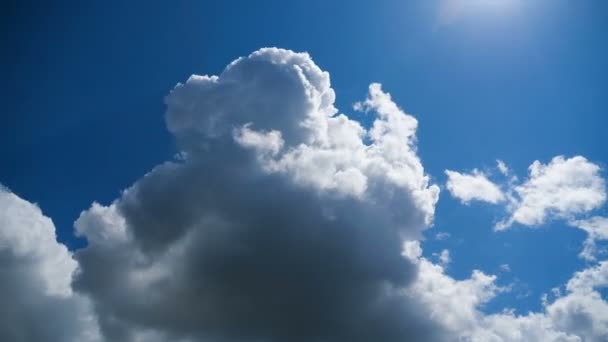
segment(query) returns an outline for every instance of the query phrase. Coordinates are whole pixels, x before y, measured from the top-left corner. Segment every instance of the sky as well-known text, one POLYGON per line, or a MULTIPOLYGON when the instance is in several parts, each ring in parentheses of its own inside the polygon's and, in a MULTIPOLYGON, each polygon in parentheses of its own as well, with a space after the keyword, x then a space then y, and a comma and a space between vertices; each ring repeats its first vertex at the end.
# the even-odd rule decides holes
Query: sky
POLYGON ((0 339, 19 341, 371 341, 411 341, 608 341, 608 242, 608 207, 606 203, 608 100, 606 96, 608 3, 601 1, 534 0, 326 1, 244 1, 8 2, 0 20, 3 113, 0 117, 0 262, 7 284, 0 286, 0 297, 9 309, 0 311, 0 339), (63 312, 54 324, 43 324, 60 308, 63 312))

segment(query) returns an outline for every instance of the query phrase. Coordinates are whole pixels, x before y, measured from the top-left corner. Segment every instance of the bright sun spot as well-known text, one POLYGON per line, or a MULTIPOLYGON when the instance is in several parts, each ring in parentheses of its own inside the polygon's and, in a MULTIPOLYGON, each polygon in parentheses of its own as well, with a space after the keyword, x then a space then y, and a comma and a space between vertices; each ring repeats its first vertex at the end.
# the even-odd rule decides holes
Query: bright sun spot
POLYGON ((494 16, 507 14, 513 11, 518 5, 521 0, 440 0, 439 19, 442 23, 447 23, 467 17, 480 16, 494 16))

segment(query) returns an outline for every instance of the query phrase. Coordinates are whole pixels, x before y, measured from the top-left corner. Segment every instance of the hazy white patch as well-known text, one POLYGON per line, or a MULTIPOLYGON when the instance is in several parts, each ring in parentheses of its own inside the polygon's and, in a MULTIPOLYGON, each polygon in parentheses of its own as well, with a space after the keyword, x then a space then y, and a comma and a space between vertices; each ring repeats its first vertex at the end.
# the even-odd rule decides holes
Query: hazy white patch
POLYGON ((498 159, 497 162, 497 167, 500 173, 504 175, 504 176, 508 176, 510 173, 510 171, 508 167, 503 161, 498 159))
POLYGON ((441 251, 441 252, 439 255, 439 260, 442 266, 446 267, 451 261, 450 253, 449 250, 445 249, 441 251))
POLYGON ((555 287, 551 289, 551 292, 553 296, 557 298, 562 296, 561 288, 559 287, 555 287))
POLYGON ((440 26, 453 24, 462 20, 474 20, 480 18, 485 18, 489 16, 503 16, 514 12, 519 9, 523 2, 522 0, 439 0, 438 7, 437 21, 440 26))
POLYGON ((451 237, 451 234, 448 232, 437 232, 439 233, 435 234, 435 240, 445 240, 451 237))

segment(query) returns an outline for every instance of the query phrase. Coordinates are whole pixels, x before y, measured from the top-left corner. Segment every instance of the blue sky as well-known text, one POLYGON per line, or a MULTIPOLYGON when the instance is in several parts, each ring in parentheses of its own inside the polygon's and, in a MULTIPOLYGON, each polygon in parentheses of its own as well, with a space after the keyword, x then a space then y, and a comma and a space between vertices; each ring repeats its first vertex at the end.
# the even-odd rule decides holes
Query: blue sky
MULTIPOLYGON (((496 167, 496 159, 503 160, 520 180, 525 180, 533 160, 548 164, 554 156, 583 156, 600 167, 603 178, 608 160, 604 129, 608 126, 606 84, 608 77, 608 49, 606 42, 608 4, 604 1, 522 0, 473 1, 476 5, 442 16, 446 1, 364 1, 332 2, 315 0, 303 2, 263 1, 90 2, 14 3, 2 13, 2 114, 0 124, 0 182, 21 197, 37 204, 55 223, 58 239, 72 250, 86 245, 84 238, 75 238, 73 223, 94 201, 107 205, 153 167, 173 157, 177 150, 163 118, 166 108, 163 100, 177 82, 183 82, 192 74, 218 75, 230 61, 266 46, 308 52, 321 69, 329 71, 338 109, 368 127, 373 117, 353 110, 352 104, 365 98, 369 83, 379 82, 401 108, 419 120, 417 152, 431 181, 442 188, 432 227, 425 232, 424 255, 434 260, 433 254, 449 248, 451 259, 445 273, 457 279, 466 279, 474 268, 498 276, 497 284, 512 287, 482 307, 489 314, 513 307, 520 314, 541 309, 541 295, 562 284, 591 263, 577 257, 586 236, 583 231, 570 227, 564 219, 549 219, 534 230, 517 223, 503 233, 492 230, 495 223, 509 216, 502 207, 476 201, 464 206, 445 189, 446 169, 469 173, 476 167, 498 183, 503 179, 496 167), (439 232, 448 232, 450 237, 440 241, 433 237, 439 232), (509 264, 510 272, 501 271, 500 264, 509 264)), ((607 215, 608 211, 604 205, 582 215, 607 215)))

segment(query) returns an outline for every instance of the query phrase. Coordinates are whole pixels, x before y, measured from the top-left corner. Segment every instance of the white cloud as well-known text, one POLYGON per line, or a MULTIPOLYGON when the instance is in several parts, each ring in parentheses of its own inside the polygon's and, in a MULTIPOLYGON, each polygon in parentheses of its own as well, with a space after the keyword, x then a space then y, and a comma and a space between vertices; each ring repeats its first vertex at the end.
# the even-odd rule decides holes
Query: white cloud
POLYGON ((581 337, 583 341, 604 341, 608 340, 608 304, 597 291, 597 289, 608 287, 608 261, 603 261, 597 265, 576 273, 568 282, 566 288, 568 292, 565 296, 559 298, 546 308, 547 315, 551 318, 555 325, 563 329, 581 337))
POLYGON ((546 220, 551 218, 572 219, 575 215, 585 213, 598 208, 604 204, 606 200, 605 180, 600 176, 600 167, 581 156, 570 158, 559 156, 553 158, 550 163, 545 165, 536 160, 529 168, 529 178, 522 184, 513 188, 517 198, 513 204, 511 217, 498 225, 497 229, 505 229, 514 223, 518 223, 528 226, 542 225, 546 220))
POLYGON ((506 272, 511 272, 511 269, 509 264, 501 264, 499 267, 501 271, 506 272))
POLYGON ((566 287, 568 291, 564 296, 559 296, 552 302, 546 301, 542 312, 518 316, 511 313, 496 314, 483 317, 471 336, 473 341, 580 341, 599 342, 608 340, 608 304, 595 289, 604 288, 608 285, 608 263, 604 262, 599 265, 576 273, 568 283, 566 287))
POLYGON ((505 175, 503 176, 508 176, 510 173, 510 171, 507 165, 501 160, 497 160, 497 167, 501 174, 505 175))
POLYGON ((524 182, 517 184, 518 179, 501 160, 497 160, 497 168, 504 176, 509 177, 501 187, 507 189, 498 196, 499 186, 489 181, 483 174, 476 170, 470 175, 447 170, 448 180, 447 187, 451 194, 465 203, 473 199, 482 200, 492 203, 498 203, 497 198, 506 199, 505 209, 509 213, 509 217, 495 224, 495 230, 506 230, 515 223, 533 227, 555 219, 567 220, 571 226, 585 230, 588 234, 579 257, 591 261, 596 260, 596 255, 605 252, 602 250, 598 251, 596 242, 600 240, 608 240, 608 219, 600 217, 580 220, 576 217, 599 208, 606 202, 606 183, 600 172, 600 167, 581 156, 566 158, 558 155, 545 165, 536 160, 529 166, 529 176, 524 182))
POLYGON ((489 180, 484 173, 476 169, 474 169, 472 173, 468 174, 449 170, 444 171, 448 177, 448 180, 446 186, 451 195, 457 198, 463 203, 467 204, 472 201, 481 201, 495 204, 504 201, 505 197, 499 186, 489 180))
POLYGON ((435 239, 438 240, 445 240, 451 237, 451 234, 448 232, 439 232, 435 234, 435 239))
POLYGON ((596 260, 596 254, 601 254, 606 251, 600 250, 599 252, 595 241, 602 240, 608 240, 608 218, 598 216, 582 220, 577 220, 570 222, 570 225, 581 229, 587 232, 587 237, 584 243, 584 247, 579 256, 587 260, 592 261, 596 260))
MULTIPOLYGON (((581 156, 566 158, 562 156, 556 156, 546 165, 537 160, 530 165, 528 178, 518 185, 516 176, 511 177, 502 186, 507 190, 501 191, 499 186, 488 180, 485 174, 475 169, 472 174, 467 174, 446 170, 448 177, 447 187, 451 194, 466 204, 473 199, 496 204, 508 199, 506 207, 510 217, 500 222, 494 227, 498 230, 504 230, 517 223, 527 226, 536 226, 542 224, 551 219, 563 219, 573 221, 577 216, 599 208, 606 202, 606 184, 600 173, 600 167, 581 156)), ((498 160, 497 167, 503 175, 507 176, 511 173, 502 160, 498 160)))
POLYGON ((160 340, 258 341, 371 340, 443 340, 444 329, 424 314, 427 310, 416 300, 400 293, 416 279, 417 265, 402 256, 402 240, 419 238, 432 222, 440 188, 431 184, 416 153, 416 119, 401 110, 379 84, 370 84, 367 99, 355 106, 370 113, 375 118, 369 130, 337 111, 328 73, 319 69, 308 54, 268 47, 233 62, 218 76, 191 76, 186 83, 177 85, 166 98, 168 130, 175 135, 182 158, 156 166, 107 207, 95 204, 76 221, 77 232, 89 239, 89 245, 75 254, 81 269, 75 279, 74 288, 94 300, 104 337, 110 341, 134 341, 150 336, 160 340))
POLYGON ((63 342, 97 341, 99 337, 94 317, 90 310, 89 303, 79 295, 73 293, 70 284, 74 273, 77 269, 77 264, 65 246, 57 242, 55 236, 55 228, 51 220, 43 214, 37 206, 22 199, 0 186, 0 302, 0 341, 40 341, 63 342))
POLYGON ((595 266, 576 273, 572 279, 570 279, 566 287, 570 292, 580 292, 584 293, 592 291, 595 288, 604 288, 608 287, 608 261, 603 261, 595 266))
POLYGON ((271 155, 276 155, 282 148, 284 143, 280 131, 261 132, 257 132, 250 129, 251 124, 250 123, 234 130, 233 135, 236 142, 244 147, 255 149, 263 156, 269 153, 271 155))
POLYGON ((422 257, 417 260, 419 267, 419 272, 416 282, 405 291, 413 297, 418 299, 426 307, 430 310, 431 318, 435 320, 448 330, 453 337, 465 334, 475 328, 480 314, 477 308, 495 296, 501 289, 494 284, 496 277, 487 275, 480 271, 474 270, 469 279, 458 281, 446 275, 442 266, 434 264, 422 257))
POLYGON ((450 264, 451 260, 451 258, 449 250, 445 249, 438 253, 433 253, 433 256, 435 256, 439 262, 439 263, 442 267, 446 267, 450 264))
POLYGON ((66 297, 71 294, 70 282, 72 273, 76 268, 76 263, 72 258, 66 247, 56 242, 55 237, 55 228, 52 222, 48 217, 44 216, 38 207, 5 190, 0 189, 0 220, 2 228, 0 238, 0 250, 9 251, 16 258, 26 260, 33 257, 31 267, 34 274, 38 274, 46 294, 66 297))
POLYGON ((450 337, 445 341, 498 342, 516 342, 523 341, 600 342, 608 339, 608 304, 595 289, 608 287, 608 262, 604 262, 594 267, 575 273, 566 286, 568 291, 566 295, 557 297, 553 302, 545 298, 542 312, 533 312, 523 315, 516 315, 511 309, 495 314, 485 314, 480 310, 483 305, 507 289, 495 285, 496 277, 477 270, 473 271, 471 277, 463 280, 456 280, 446 274, 443 267, 432 263, 424 258, 418 242, 409 242, 404 245, 404 253, 419 264, 418 280, 405 291, 411 296, 417 298, 430 310, 432 319, 441 322, 442 326, 450 332, 450 337))

